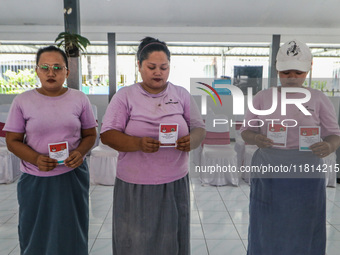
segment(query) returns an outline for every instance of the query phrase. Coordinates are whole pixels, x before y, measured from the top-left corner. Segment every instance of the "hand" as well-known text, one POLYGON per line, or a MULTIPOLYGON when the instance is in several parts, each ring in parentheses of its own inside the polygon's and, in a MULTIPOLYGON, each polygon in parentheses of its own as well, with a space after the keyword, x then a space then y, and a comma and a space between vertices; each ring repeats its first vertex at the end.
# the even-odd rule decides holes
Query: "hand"
POLYGON ((37 158, 36 164, 38 167, 40 171, 42 171, 47 172, 52 170, 58 165, 58 161, 54 159, 50 158, 47 156, 43 155, 39 155, 37 158))
POLYGON ((273 141, 265 136, 261 134, 256 134, 254 138, 255 144, 260 148, 265 148, 272 147, 273 145, 273 141))
POLYGON ((311 149, 313 154, 317 155, 318 157, 323 158, 327 156, 333 152, 331 146, 329 142, 323 141, 324 142, 319 142, 314 144, 309 148, 311 149))
POLYGON ((78 151, 75 150, 70 153, 68 158, 64 161, 65 165, 66 166, 74 169, 81 165, 83 162, 83 157, 79 151, 78 151))
POLYGON ((157 152, 160 146, 160 142, 159 141, 149 137, 144 137, 140 139, 140 145, 139 143, 140 149, 140 150, 146 153, 152 153, 157 152))
POLYGON ((188 152, 190 151, 190 135, 187 135, 181 138, 176 141, 177 143, 177 147, 175 148, 181 151, 188 152))

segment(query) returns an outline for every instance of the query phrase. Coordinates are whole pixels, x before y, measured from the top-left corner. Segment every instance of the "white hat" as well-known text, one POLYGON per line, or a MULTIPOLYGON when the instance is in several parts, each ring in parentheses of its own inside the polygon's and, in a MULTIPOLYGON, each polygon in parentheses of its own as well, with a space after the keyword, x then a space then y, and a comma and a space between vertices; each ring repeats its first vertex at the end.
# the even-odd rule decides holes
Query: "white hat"
POLYGON ((292 40, 287 42, 281 46, 278 52, 276 59, 276 67, 277 71, 294 70, 298 70, 304 72, 310 71, 312 63, 312 55, 310 50, 308 46, 304 43, 300 41, 296 40, 292 40))

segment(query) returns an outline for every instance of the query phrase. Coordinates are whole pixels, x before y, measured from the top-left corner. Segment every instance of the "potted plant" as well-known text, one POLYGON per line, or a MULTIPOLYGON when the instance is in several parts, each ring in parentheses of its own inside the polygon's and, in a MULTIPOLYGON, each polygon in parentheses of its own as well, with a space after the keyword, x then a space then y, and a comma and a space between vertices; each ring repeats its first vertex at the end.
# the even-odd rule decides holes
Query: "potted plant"
POLYGON ((90 43, 90 41, 86 38, 78 34, 74 33, 65 32, 61 32, 57 37, 54 42, 60 42, 56 45, 59 47, 63 46, 67 55, 70 57, 79 57, 79 50, 84 52, 85 50, 86 52, 86 48, 90 43))

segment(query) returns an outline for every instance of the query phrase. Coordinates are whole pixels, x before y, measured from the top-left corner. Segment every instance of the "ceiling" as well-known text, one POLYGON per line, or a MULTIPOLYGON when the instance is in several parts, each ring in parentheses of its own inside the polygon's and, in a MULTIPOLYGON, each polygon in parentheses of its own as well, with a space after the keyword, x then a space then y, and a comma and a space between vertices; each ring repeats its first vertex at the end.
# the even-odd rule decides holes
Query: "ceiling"
MULTIPOLYGON (((287 0, 283 1, 257 0, 240 0, 236 1, 226 0, 213 0, 207 1, 197 0, 84 0, 79 0, 81 24, 85 26, 105 26, 109 25, 120 26, 152 26, 163 27, 167 26, 184 27, 273 27, 340 28, 340 17, 339 13, 340 1, 336 0, 287 0)), ((63 25, 63 0, 36 0, 32 1, 22 0, 1 0, 2 11, 0 17, 0 25, 63 25)))
MULTIPOLYGON (((125 32, 124 28, 128 27, 131 31, 138 32, 140 27, 145 34, 151 26, 156 31, 164 33, 183 33, 183 39, 186 33, 200 32, 205 33, 222 33, 227 34, 231 31, 245 34, 245 30, 237 30, 244 28, 251 33, 267 33, 271 34, 277 32, 285 34, 296 30, 302 33, 312 35, 318 33, 313 31, 331 31, 326 34, 330 35, 333 31, 340 31, 340 17, 339 13, 340 5, 340 0, 287 0, 283 1, 267 0, 213 0, 207 1, 197 0, 79 0, 80 10, 81 31, 93 38, 96 32, 109 32, 113 27, 117 31, 125 32)), ((36 0, 32 1, 22 0, 0 0, 1 11, 0 20, 0 40, 7 40, 9 30, 14 31, 19 27, 18 32, 35 31, 39 32, 60 31, 64 24, 63 14, 64 0, 36 0)), ((20 38, 20 35, 16 35, 12 38, 20 38)), ((25 34, 21 36, 30 36, 25 34)))

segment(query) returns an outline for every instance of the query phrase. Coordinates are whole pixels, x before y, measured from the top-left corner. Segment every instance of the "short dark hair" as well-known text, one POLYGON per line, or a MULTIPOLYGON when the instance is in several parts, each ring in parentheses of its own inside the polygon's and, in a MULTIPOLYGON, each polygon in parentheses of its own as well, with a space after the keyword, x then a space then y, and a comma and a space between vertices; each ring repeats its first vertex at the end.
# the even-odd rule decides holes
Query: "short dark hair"
POLYGON ((147 59, 149 54, 155 51, 162 51, 166 54, 169 61, 170 61, 170 52, 165 42, 159 40, 151 37, 145 37, 145 38, 141 40, 141 42, 138 48, 137 54, 137 58, 139 62, 140 66, 144 60, 147 59))
POLYGON ((50 46, 49 46, 42 48, 39 49, 36 55, 36 65, 38 65, 39 60, 42 53, 49 52, 59 52, 62 56, 66 65, 67 70, 68 68, 68 59, 66 53, 61 49, 52 45, 50 46))

